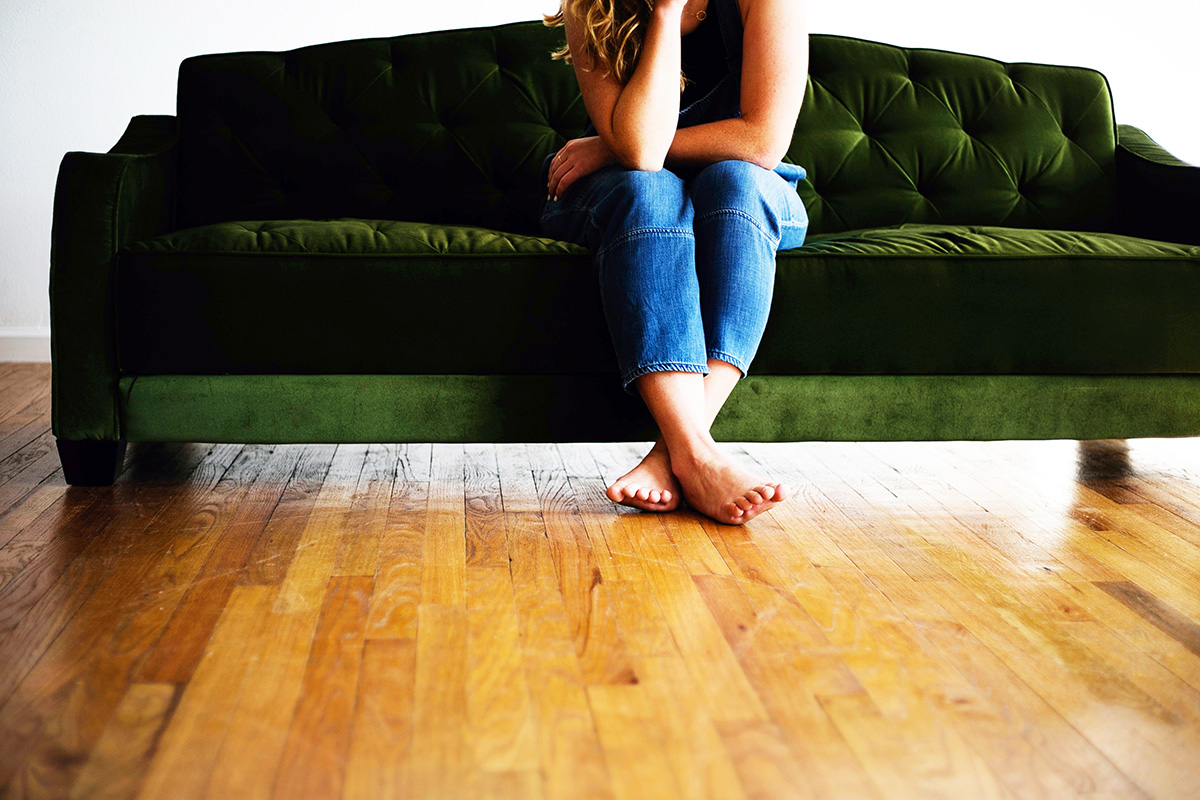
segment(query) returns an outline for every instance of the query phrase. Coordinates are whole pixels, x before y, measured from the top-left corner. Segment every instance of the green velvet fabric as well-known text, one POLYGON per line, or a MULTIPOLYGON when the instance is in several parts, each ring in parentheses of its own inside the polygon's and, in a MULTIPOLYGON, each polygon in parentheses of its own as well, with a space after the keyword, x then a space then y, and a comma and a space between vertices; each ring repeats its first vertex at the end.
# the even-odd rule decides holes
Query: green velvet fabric
POLYGON ((205 55, 186 59, 179 70, 178 103, 181 137, 181 226, 194 226, 224 220, 350 217, 462 224, 533 234, 546 189, 536 181, 543 156, 583 130, 587 119, 571 67, 549 57, 563 35, 534 21, 510 25, 323 44, 285 52, 257 52, 205 55))
MULTIPOLYGON (((588 251, 562 242, 480 229, 382 221, 338 220, 223 223, 184 230, 132 244, 119 255, 116 285, 120 367, 122 374, 295 373, 566 374, 617 374, 588 251)), ((773 309, 753 374, 936 374, 971 373, 1123 374, 1200 371, 1200 248, 1105 234, 1008 228, 917 224, 814 236, 803 248, 780 253, 773 309)))
POLYGON ((1107 230, 1114 200, 1114 129, 1110 91, 1104 75, 1089 69, 1008 62, 937 50, 902 48, 840 36, 812 36, 810 49, 809 84, 787 159, 806 167, 809 177, 798 187, 810 214, 812 234, 907 223, 951 223, 1058 229, 1107 230))
POLYGON ((135 116, 119 142, 106 154, 67 152, 60 166, 55 193, 50 258, 50 284, 52 379, 52 428, 57 438, 72 440, 114 440, 122 435, 116 400, 117 361, 112 307, 114 254, 129 242, 155 236, 171 229, 175 181, 175 118, 169 117, 135 116))
POLYGON ((1200 248, 1105 234, 987 227, 910 225, 900 227, 817 236, 802 249, 780 252, 772 311, 753 372, 778 374, 1127 374, 1200 372, 1200 248))
POLYGON ((566 243, 475 228, 451 228, 385 221, 340 220, 331 222, 226 223, 185 230, 133 245, 120 255, 116 280, 120 368, 123 374, 319 373, 616 373, 616 364, 588 251, 566 243))
POLYGON ((1117 229, 1135 235, 1200 245, 1200 167, 1192 166, 1172 156, 1141 130, 1130 125, 1120 125, 1119 129, 1120 143, 1116 155, 1118 181, 1120 188, 1120 222, 1117 229))
MULTIPOLYGON (((534 21, 509 25, 330 43, 284 52, 246 52, 192 57, 181 64, 178 90, 181 160, 180 225, 188 227, 228 220, 352 217, 469 225, 534 234, 545 189, 537 183, 543 157, 585 129, 586 115, 571 68, 548 57, 563 35, 534 21)), ((916 222, 1002 225, 1054 229, 1106 229, 1113 204, 1115 135, 1109 89, 1103 76, 1091 70, 1031 64, 1008 64, 976 56, 898 47, 844 37, 813 35, 808 90, 787 158, 806 167, 809 177, 800 187, 816 233, 916 222)))
MULTIPOLYGON (((651 440, 656 432, 642 405, 607 378, 524 376, 327 375, 317 376, 153 376, 125 377, 120 380, 120 405, 129 441, 328 442, 416 441, 483 442, 651 440)), ((853 441, 1060 438, 1084 439, 1200 435, 1200 377, 952 376, 756 376, 740 383, 713 426, 716 439, 752 441, 849 440, 853 441)))
POLYGON ((273 258, 285 254, 329 255, 414 256, 439 257, 547 256, 558 257, 589 254, 587 249, 570 243, 542 237, 506 233, 490 229, 466 226, 445 226, 409 221, 343 218, 331 220, 275 220, 228 222, 170 232, 161 236, 130 243, 124 251, 131 254, 172 255, 253 254, 273 258))

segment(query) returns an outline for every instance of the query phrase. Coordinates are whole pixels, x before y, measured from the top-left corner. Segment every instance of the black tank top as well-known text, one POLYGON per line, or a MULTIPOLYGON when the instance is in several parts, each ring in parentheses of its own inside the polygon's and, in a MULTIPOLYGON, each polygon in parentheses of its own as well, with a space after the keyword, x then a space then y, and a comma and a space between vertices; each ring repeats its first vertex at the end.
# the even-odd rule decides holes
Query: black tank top
POLYGON ((726 60, 727 56, 720 27, 722 14, 710 13, 692 32, 682 38, 682 71, 687 80, 681 97, 680 108, 685 108, 706 95, 716 86, 729 70, 726 60))

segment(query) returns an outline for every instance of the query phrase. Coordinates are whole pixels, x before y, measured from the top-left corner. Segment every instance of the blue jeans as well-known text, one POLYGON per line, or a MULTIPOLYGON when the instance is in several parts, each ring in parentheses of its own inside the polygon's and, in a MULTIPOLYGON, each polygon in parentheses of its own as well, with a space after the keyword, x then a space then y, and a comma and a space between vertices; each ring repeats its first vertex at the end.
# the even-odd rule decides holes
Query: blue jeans
POLYGON ((640 376, 657 370, 708 373, 707 359, 720 359, 738 368, 744 377, 759 346, 773 295, 776 251, 803 245, 809 219, 795 188, 805 171, 800 166, 783 163, 773 172, 746 161, 715 162, 686 179, 666 169, 655 172, 629 170, 619 165, 607 167, 574 183, 557 201, 548 201, 541 216, 543 234, 591 248, 598 275, 602 302, 625 390, 640 376))

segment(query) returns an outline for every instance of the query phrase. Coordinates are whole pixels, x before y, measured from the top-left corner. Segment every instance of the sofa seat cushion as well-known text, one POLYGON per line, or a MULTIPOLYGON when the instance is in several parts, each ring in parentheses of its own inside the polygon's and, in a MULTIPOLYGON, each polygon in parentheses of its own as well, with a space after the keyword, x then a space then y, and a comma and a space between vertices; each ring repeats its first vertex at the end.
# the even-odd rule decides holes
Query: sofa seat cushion
MULTIPOLYGON (((123 374, 607 374, 617 373, 588 252, 566 243, 479 228, 345 219, 222 223, 183 230, 129 245, 118 255, 116 297, 118 363, 123 374)), ((983 227, 906 225, 815 236, 802 248, 780 252, 772 314, 752 372, 759 374, 1105 374, 1200 373, 1200 248, 1106 234, 983 227)))
POLYGON ((221 223, 186 229, 130 245, 118 254, 116 288, 118 363, 123 374, 357 374, 384 373, 477 374, 497 373, 542 374, 569 371, 595 374, 617 370, 586 249, 563 242, 469 227, 351 219, 221 223))
POLYGON ((801 249, 780 252, 773 310, 755 366, 758 372, 852 374, 1131 374, 1200 372, 1200 248, 1104 233, 975 226, 908 224, 899 226, 812 236, 801 249))

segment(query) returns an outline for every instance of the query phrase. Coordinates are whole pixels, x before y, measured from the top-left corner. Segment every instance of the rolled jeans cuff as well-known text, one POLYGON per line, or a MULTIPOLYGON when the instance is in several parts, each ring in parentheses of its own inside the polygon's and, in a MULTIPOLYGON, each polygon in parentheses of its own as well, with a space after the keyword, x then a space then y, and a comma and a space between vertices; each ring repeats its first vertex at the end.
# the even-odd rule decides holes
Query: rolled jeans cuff
POLYGON ((639 366, 622 376, 622 384, 625 391, 636 396, 636 392, 630 387, 637 378, 649 373, 670 371, 696 373, 706 375, 710 372, 707 364, 700 364, 681 362, 656 362, 639 366))
POLYGON ((734 366, 741 372, 741 376, 744 377, 748 374, 748 364, 741 359, 726 352, 714 349, 708 351, 707 358, 723 361, 729 363, 734 366))

